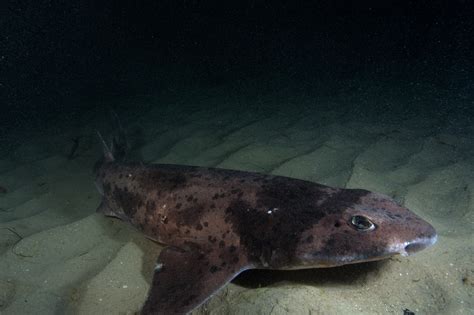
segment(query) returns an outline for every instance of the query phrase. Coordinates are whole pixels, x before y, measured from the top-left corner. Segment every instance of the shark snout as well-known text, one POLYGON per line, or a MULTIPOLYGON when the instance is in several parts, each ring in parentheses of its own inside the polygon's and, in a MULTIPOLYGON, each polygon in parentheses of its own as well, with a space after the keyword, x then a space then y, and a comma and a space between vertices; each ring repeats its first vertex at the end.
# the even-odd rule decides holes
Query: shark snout
POLYGON ((438 237, 435 229, 428 223, 424 222, 423 228, 418 227, 418 233, 404 239, 399 239, 392 243, 389 249, 389 253, 395 254, 399 254, 403 256, 407 256, 412 255, 436 243, 438 237))

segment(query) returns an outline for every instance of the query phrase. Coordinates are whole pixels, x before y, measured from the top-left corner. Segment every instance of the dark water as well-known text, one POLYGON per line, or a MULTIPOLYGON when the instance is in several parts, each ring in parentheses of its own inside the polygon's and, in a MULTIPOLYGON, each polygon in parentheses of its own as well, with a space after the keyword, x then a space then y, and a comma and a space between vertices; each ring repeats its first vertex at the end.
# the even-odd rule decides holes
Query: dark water
POLYGON ((290 101, 292 108, 303 106, 323 106, 321 99, 334 99, 334 107, 377 114, 387 112, 399 115, 457 115, 465 117, 472 115, 473 78, 472 43, 473 26, 471 5, 465 1, 407 1, 403 3, 367 1, 356 4, 339 1, 264 4, 257 1, 241 2, 232 5, 216 2, 201 3, 197 1, 144 1, 139 4, 115 1, 50 4, 46 2, 26 2, 10 1, 4 4, 1 23, 2 46, 0 87, 2 94, 1 139, 19 131, 40 132, 52 124, 62 123, 66 128, 87 109, 101 107, 119 107, 122 101, 141 95, 157 95, 161 101, 151 105, 157 107, 171 101, 178 112, 183 104, 198 101, 202 107, 209 106, 202 100, 219 90, 227 98, 236 99, 241 107, 257 107, 256 98, 287 91, 288 100, 282 99, 281 106, 290 101), (315 100, 310 104, 302 104, 301 97, 315 100), (350 97, 350 102, 339 102, 342 96, 350 97), (374 98, 388 100, 374 102, 374 98))

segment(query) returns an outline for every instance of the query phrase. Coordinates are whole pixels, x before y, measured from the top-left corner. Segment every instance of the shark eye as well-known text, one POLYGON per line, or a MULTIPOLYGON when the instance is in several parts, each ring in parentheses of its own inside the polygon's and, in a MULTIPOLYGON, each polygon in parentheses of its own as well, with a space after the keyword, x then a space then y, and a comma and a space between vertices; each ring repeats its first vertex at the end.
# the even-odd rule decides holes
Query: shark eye
POLYGON ((375 229, 375 224, 366 217, 364 216, 358 215, 356 215, 352 217, 350 222, 353 227, 360 231, 370 231, 375 229))

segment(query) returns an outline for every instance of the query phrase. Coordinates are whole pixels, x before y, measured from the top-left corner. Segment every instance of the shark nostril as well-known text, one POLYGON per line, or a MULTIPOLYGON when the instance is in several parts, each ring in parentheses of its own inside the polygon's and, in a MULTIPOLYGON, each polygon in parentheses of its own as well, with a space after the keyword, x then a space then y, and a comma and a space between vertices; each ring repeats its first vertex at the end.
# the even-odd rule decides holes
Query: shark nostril
POLYGON ((413 241, 406 245, 404 249, 406 254, 410 255, 422 250, 436 243, 437 239, 437 235, 435 233, 432 237, 426 238, 416 239, 418 240, 413 241))
POLYGON ((405 248, 405 251, 410 255, 416 252, 420 251, 428 246, 428 244, 420 242, 414 242, 416 243, 412 243, 408 244, 405 248))

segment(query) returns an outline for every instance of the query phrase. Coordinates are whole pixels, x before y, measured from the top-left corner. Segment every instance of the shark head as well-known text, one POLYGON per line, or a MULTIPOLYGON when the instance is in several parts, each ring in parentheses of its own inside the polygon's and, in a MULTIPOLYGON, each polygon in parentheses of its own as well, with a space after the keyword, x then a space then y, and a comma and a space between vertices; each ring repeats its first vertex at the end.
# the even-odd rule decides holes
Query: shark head
MULTIPOLYGON (((383 259, 395 255, 407 256, 415 253, 435 243, 437 239, 437 233, 433 227, 418 216, 389 197, 381 194, 363 191, 357 201, 351 203, 341 204, 330 211, 323 217, 302 233, 295 252, 295 266, 311 268, 312 267, 328 267, 383 259)), ((357 190, 342 190, 342 193, 353 191, 357 190)))

